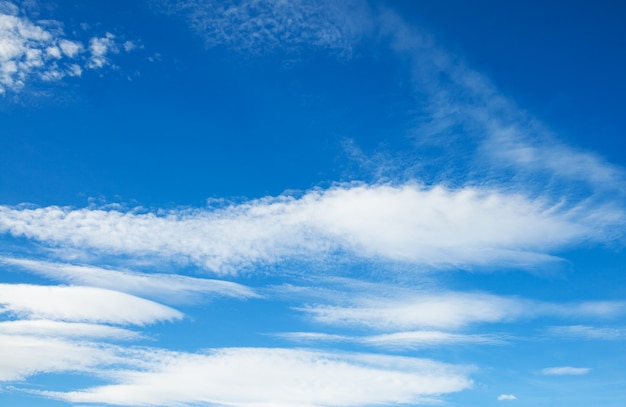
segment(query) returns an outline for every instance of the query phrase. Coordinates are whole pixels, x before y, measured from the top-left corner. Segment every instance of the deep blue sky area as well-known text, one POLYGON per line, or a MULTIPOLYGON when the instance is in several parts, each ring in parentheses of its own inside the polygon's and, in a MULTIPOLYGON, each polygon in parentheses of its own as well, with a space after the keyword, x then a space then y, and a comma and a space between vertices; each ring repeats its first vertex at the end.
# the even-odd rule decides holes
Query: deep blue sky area
POLYGON ((625 153, 626 5, 616 1, 562 2, 323 0, 157 0, 93 2, 0 0, 0 405, 46 407, 97 405, 336 407, 441 405, 463 407, 621 406, 626 398, 625 153))

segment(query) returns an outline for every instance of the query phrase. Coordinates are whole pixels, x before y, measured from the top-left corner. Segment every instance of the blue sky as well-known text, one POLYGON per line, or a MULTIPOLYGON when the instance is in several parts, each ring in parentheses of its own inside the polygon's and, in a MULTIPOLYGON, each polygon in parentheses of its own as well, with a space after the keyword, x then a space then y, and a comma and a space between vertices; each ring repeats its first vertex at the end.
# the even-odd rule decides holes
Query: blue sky
POLYGON ((0 3, 0 404, 10 406, 184 406, 277 407, 413 405, 480 406, 621 406, 626 398, 625 147, 626 117, 623 113, 626 8, 618 2, 542 2, 384 1, 152 0, 96 2, 32 1, 0 3))

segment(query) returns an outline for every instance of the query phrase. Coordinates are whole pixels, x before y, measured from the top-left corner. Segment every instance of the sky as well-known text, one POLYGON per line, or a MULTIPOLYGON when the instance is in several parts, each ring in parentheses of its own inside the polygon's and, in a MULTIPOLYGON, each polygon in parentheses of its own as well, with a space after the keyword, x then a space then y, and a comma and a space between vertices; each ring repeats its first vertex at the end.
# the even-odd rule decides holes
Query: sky
POLYGON ((442 405, 461 407, 622 406, 626 396, 626 119, 623 96, 626 92, 626 6, 617 1, 567 2, 320 0, 113 0, 105 2, 24 0, 0 2, 0 405, 20 407, 106 406, 329 407, 442 405))

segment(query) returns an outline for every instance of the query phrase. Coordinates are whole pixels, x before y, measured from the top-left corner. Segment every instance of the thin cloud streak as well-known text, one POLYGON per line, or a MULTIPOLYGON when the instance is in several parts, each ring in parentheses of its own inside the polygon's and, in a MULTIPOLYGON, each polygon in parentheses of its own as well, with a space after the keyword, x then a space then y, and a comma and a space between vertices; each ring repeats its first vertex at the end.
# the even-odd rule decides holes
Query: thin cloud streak
POLYGON ((540 371, 544 375, 556 376, 571 375, 579 376, 580 375, 584 375, 590 372, 592 370, 589 368, 585 368, 565 366, 563 367, 555 367, 545 368, 540 371))
POLYGON ((0 264, 15 266, 45 277, 68 284, 95 287, 119 291, 172 304, 188 302, 206 297, 230 297, 242 299, 261 297, 251 289, 243 285, 228 281, 190 277, 176 274, 144 273, 108 269, 85 265, 77 265, 18 258, 0 257, 0 264))
POLYGON ((622 340, 626 338, 626 328, 616 327, 598 327, 582 325, 570 325, 566 326, 552 326, 547 329, 547 333, 551 336, 555 336, 561 338, 594 340, 622 340))
POLYGON ((618 301, 583 302, 567 304, 552 303, 480 293, 446 292, 439 293, 426 292, 416 293, 411 297, 395 299, 375 298, 364 298, 354 299, 354 304, 346 306, 326 305, 311 305, 298 308, 316 322, 330 325, 363 327, 389 331, 424 329, 434 329, 455 330, 465 328, 470 325, 490 323, 506 323, 525 318, 545 316, 564 318, 610 318, 623 314, 626 309, 626 303, 618 301))
POLYGON ((141 338, 140 333, 122 328, 105 325, 47 320, 16 320, 12 321, 0 321, 0 334, 7 335, 27 335, 37 337, 71 338, 78 339, 101 339, 124 340, 133 340, 141 338))
POLYGON ((434 347, 467 344, 498 345, 507 343, 504 339, 496 335, 472 334, 463 334, 429 330, 422 330, 420 331, 413 331, 397 332, 377 335, 355 336, 341 335, 312 332, 291 332, 276 334, 277 337, 300 343, 333 342, 346 342, 359 344, 373 347, 398 350, 417 349, 428 347, 434 347))

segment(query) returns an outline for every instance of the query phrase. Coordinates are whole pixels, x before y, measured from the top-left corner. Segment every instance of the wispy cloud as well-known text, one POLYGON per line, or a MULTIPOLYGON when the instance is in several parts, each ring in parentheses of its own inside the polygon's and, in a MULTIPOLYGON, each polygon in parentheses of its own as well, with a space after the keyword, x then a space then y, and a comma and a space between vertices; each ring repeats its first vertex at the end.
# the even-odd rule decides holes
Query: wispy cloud
POLYGON ((448 182, 465 184, 480 183, 505 183, 515 189, 534 190, 544 194, 581 194, 591 195, 608 191, 624 193, 624 170, 607 162, 597 155, 565 144, 546 126, 497 89, 488 77, 470 68, 461 57, 449 53, 439 46, 431 36, 419 28, 408 24, 394 11, 387 9, 377 19, 379 29, 389 40, 391 46, 399 55, 410 59, 417 103, 421 106, 421 115, 415 120, 421 124, 414 131, 418 147, 432 152, 435 146, 446 152, 436 156, 432 164, 438 168, 435 180, 444 175, 448 182))
POLYGON ((332 342, 350 342, 375 347, 390 349, 414 349, 428 347, 453 345, 468 344, 503 344, 507 342, 501 337, 496 335, 470 334, 463 334, 440 331, 428 330, 423 330, 419 331, 413 331, 397 332, 377 335, 359 336, 338 335, 313 332, 290 332, 276 335, 285 339, 297 342, 307 343, 332 342))
POLYGON ((343 185, 309 191, 300 197, 289 196, 269 197, 219 209, 174 210, 157 213, 140 213, 106 209, 47 207, 42 208, 0 207, 0 232, 31 239, 56 247, 76 248, 96 254, 121 255, 192 263, 217 273, 229 273, 255 265, 276 264, 286 260, 331 260, 335 256, 403 262, 434 267, 511 266, 526 267, 554 260, 549 251, 585 242, 604 242, 613 239, 616 228, 624 222, 624 211, 611 205, 599 206, 580 204, 569 206, 491 189, 472 188, 448 189, 440 187, 427 188, 411 183, 400 185, 343 185))
POLYGON ((23 284, 0 284, 0 313, 15 315, 21 318, 34 319, 47 319, 71 322, 84 322, 142 325, 153 323, 159 321, 167 321, 179 319, 183 316, 179 311, 151 301, 120 292, 91 287, 69 286, 43 286, 23 284))
POLYGON ((331 353, 296 349, 230 348, 213 350, 200 354, 178 353, 151 359, 152 367, 143 371, 125 371, 113 376, 120 383, 71 392, 42 392, 47 396, 75 403, 101 403, 132 406, 151 405, 185 405, 202 403, 235 406, 278 406, 285 407, 308 406, 348 406, 415 403, 433 399, 443 394, 456 392, 472 387, 472 382, 467 376, 470 370, 466 367, 450 365, 422 359, 363 354, 331 353))
POLYGON ((137 339, 140 337, 139 333, 127 329, 106 325, 46 320, 16 320, 12 321, 0 321, 0 334, 7 335, 27 335, 35 337, 45 337, 84 339, 120 339, 124 340, 137 339))
POLYGON ((366 4, 360 1, 337 2, 331 1, 309 1, 305 0, 283 1, 246 0, 210 1, 187 0, 165 1, 156 0, 152 2, 154 9, 159 12, 181 16, 187 20, 194 31, 204 39, 208 46, 224 46, 250 54, 262 54, 277 50, 292 52, 298 52, 311 47, 324 49, 337 52, 342 55, 350 55, 353 47, 367 29, 369 24, 369 11, 366 4))
POLYGON ((371 298, 362 297, 354 299, 353 305, 310 305, 299 309, 318 322, 331 325, 364 327, 392 331, 431 328, 450 330, 465 328, 470 325, 492 323, 510 322, 524 318, 543 316, 574 318, 608 318, 620 315, 626 308, 626 304, 619 301, 582 302, 570 304, 551 303, 482 293, 446 292, 417 292, 412 295, 401 298, 371 298))
POLYGON ((555 367, 545 368, 540 371, 544 375, 584 375, 590 372, 591 368, 585 368, 565 366, 563 367, 555 367))
POLYGON ((569 325, 567 326, 555 326, 548 328, 547 332, 551 335, 563 338, 599 340, 621 340, 626 338, 626 328, 614 327, 597 327, 582 325, 569 325))
POLYGON ((470 68, 462 58, 446 51, 425 31, 408 23, 395 11, 379 3, 374 10, 367 1, 331 2, 252 0, 207 1, 189 0, 166 1, 152 0, 155 11, 180 16, 186 19, 193 30, 204 38, 209 46, 225 46, 253 55, 275 50, 290 51, 311 47, 337 50, 345 54, 370 35, 385 44, 405 61, 410 60, 410 75, 413 81, 418 125, 414 130, 417 147, 415 154, 423 161, 422 165, 436 168, 428 181, 460 185, 506 184, 510 188, 555 195, 587 196, 606 191, 624 193, 625 172, 595 154, 566 144, 546 126, 497 89, 489 78, 470 68), (441 154, 432 155, 433 148, 441 154))
POLYGON ((198 278, 190 277, 177 274, 141 273, 126 270, 122 271, 91 266, 49 262, 19 258, 0 257, 0 264, 15 266, 46 277, 50 279, 73 285, 90 286, 118 291, 153 299, 172 304, 191 301, 204 297, 224 296, 243 299, 260 297, 252 289, 237 283, 221 280, 198 278))

